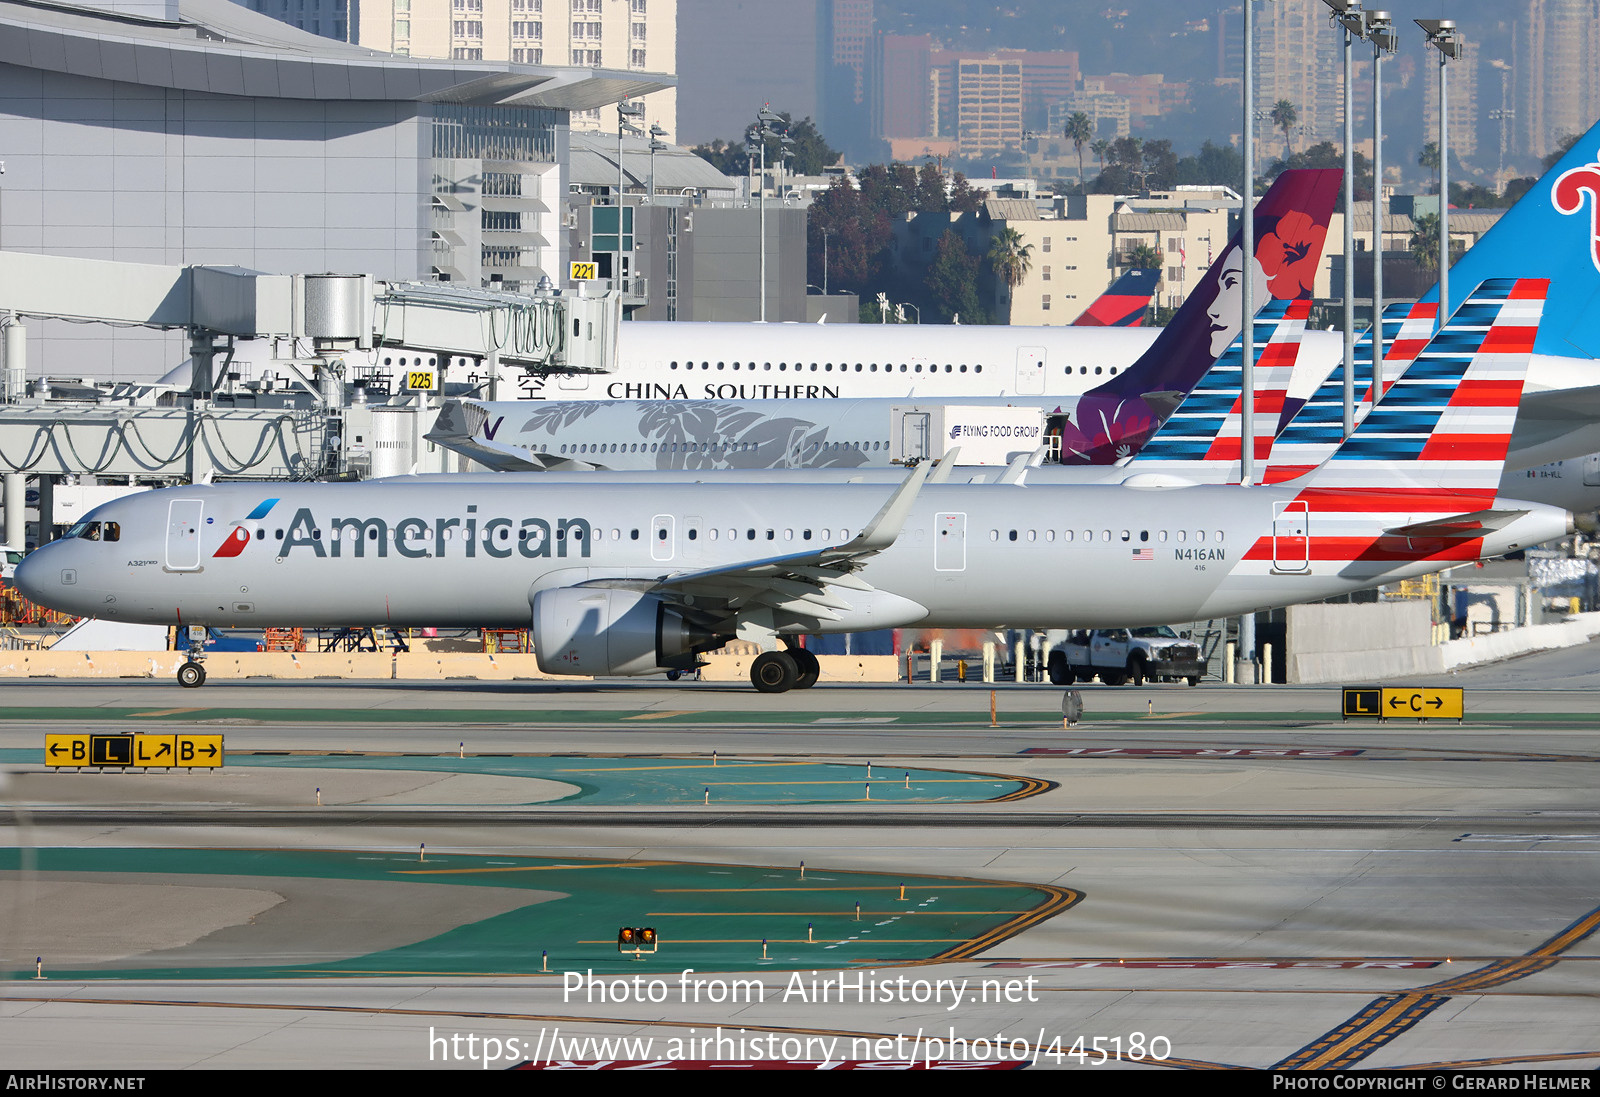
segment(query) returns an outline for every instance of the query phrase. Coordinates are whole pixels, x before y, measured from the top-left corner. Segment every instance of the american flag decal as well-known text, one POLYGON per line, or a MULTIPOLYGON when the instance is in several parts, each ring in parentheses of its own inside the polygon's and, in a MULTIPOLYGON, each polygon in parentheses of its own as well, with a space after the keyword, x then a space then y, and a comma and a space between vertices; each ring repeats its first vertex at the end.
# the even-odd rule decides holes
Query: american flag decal
POLYGON ((1147 547, 1142 548, 1136 548, 1132 550, 1132 560, 1136 562, 1145 561, 1153 561, 1154 557, 1154 549, 1147 547))

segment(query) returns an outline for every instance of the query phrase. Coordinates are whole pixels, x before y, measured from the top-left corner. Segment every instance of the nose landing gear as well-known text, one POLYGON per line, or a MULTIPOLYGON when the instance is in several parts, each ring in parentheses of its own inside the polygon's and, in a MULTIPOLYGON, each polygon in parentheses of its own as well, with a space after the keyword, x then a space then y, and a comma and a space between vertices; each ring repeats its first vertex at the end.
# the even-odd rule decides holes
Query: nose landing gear
POLYGON ((186 688, 197 688, 206 682, 206 673, 202 663, 205 656, 204 646, 207 636, 207 629, 203 626, 190 626, 187 631, 188 658, 178 669, 176 677, 179 684, 186 688))

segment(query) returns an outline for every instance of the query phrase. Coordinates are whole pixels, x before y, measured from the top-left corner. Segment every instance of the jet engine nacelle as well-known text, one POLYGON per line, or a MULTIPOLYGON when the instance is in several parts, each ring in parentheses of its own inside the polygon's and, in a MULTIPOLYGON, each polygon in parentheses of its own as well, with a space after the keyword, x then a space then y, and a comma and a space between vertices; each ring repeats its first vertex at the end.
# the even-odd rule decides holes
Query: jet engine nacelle
POLYGON ((600 587, 566 587, 537 591, 532 600, 532 638, 540 670, 553 674, 636 675, 696 666, 696 653, 722 645, 727 639, 689 621, 678 610, 658 598, 638 591, 600 587))

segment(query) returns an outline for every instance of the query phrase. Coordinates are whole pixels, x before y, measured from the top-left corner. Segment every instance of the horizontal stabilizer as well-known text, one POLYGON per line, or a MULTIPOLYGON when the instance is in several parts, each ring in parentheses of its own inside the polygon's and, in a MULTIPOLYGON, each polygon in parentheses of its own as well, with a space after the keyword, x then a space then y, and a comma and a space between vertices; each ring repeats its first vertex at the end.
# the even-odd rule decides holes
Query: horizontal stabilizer
POLYGON ((1388 534, 1397 536, 1447 538, 1451 537, 1472 538, 1480 537, 1491 531, 1501 529, 1530 511, 1520 510, 1484 510, 1452 516, 1443 517, 1386 530, 1388 534))

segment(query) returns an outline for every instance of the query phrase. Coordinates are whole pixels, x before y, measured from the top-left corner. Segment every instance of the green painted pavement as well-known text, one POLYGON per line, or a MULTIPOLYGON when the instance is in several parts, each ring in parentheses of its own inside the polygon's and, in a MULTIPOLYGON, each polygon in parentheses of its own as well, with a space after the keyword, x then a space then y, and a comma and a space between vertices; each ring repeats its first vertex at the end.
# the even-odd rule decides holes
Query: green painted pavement
MULTIPOLYGON (((227 752, 227 766, 293 769, 353 769, 488 775, 556 781, 576 786, 575 791, 555 800, 532 800, 528 803, 579 802, 594 806, 626 805, 637 806, 696 804, 708 802, 714 806, 799 805, 876 802, 891 803, 972 803, 1027 796, 1049 787, 1048 783, 993 775, 875 765, 869 773, 865 764, 791 761, 766 762, 659 757, 481 756, 294 753, 294 754, 227 752)), ((0 763, 42 763, 42 749, 10 748, 0 750, 0 763)))
MULTIPOLYGON (((560 897, 466 924, 415 943, 314 966, 198 963, 144 968, 86 965, 74 970, 50 970, 52 979, 277 978, 348 976, 526 975, 540 973, 546 951, 551 973, 570 970, 674 980, 685 968, 714 972, 906 964, 938 957, 971 955, 1070 905, 1080 897, 1066 889, 955 878, 851 872, 786 868, 641 861, 620 863, 497 855, 430 855, 424 864, 415 854, 345 851, 47 848, 28 852, 34 872, 147 873, 173 883, 194 884, 194 875, 253 876, 270 890, 272 878, 402 882, 460 887, 520 888, 559 893, 560 897), (616 952, 615 933, 623 925, 656 927, 661 939, 660 952, 642 959, 616 952)), ((22 853, 0 848, 0 871, 18 871, 22 853)), ((106 919, 118 918, 114 903, 104 909, 106 919)), ((13 978, 30 978, 30 970, 10 973, 13 978)))

